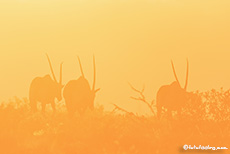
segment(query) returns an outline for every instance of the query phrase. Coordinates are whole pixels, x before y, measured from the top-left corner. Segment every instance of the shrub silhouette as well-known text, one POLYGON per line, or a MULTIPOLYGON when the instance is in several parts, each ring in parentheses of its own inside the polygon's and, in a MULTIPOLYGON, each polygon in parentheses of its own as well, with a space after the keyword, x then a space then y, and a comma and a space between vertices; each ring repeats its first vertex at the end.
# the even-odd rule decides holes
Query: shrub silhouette
POLYGON ((229 90, 226 91, 222 90, 212 90, 205 92, 194 92, 190 94, 194 97, 183 109, 182 118, 179 119, 175 118, 158 120, 155 115, 147 117, 136 115, 115 105, 116 109, 114 112, 104 111, 102 106, 96 107, 94 111, 87 110, 84 116, 76 115, 70 119, 68 115, 65 106, 60 106, 60 111, 52 115, 52 109, 48 108, 48 112, 44 113, 39 112, 35 113, 31 112, 28 100, 25 98, 21 99, 16 97, 13 99, 1 104, 0 109, 0 119, 1 123, 0 132, 0 152, 5 153, 40 154, 40 153, 51 154, 73 154, 77 153, 86 154, 93 154, 97 153, 102 154, 110 153, 118 154, 122 153, 133 154, 138 154, 143 153, 148 154, 157 153, 161 154, 168 153, 176 154, 182 151, 181 147, 185 144, 197 145, 224 146, 229 148, 230 142, 229 103, 229 90), (117 114, 118 109, 126 114, 117 114))

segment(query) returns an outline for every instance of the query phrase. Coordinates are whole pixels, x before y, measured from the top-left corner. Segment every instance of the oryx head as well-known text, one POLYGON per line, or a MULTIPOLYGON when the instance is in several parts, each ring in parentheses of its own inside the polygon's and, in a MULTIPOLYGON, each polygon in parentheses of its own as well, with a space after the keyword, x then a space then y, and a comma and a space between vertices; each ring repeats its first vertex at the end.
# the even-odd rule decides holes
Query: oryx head
POLYGON ((49 57, 48 54, 46 54, 49 64, 52 76, 54 81, 54 86, 53 88, 54 92, 53 90, 54 96, 59 100, 57 101, 61 101, 62 100, 62 96, 61 94, 63 86, 62 83, 62 69, 63 61, 60 65, 60 78, 59 83, 57 80, 55 76, 51 62, 49 57))
POLYGON ((176 74, 175 68, 172 59, 171 62, 173 71, 176 81, 180 88, 184 89, 186 91, 187 90, 188 80, 189 67, 189 63, 187 58, 187 65, 186 78, 184 87, 182 88, 176 74))
POLYGON ((185 83, 184 87, 182 87, 178 79, 175 69, 172 59, 171 62, 173 71, 175 79, 177 80, 171 84, 173 88, 175 95, 177 95, 181 100, 182 98, 182 101, 186 100, 190 97, 189 96, 187 92, 188 79, 189 67, 189 63, 187 58, 187 67, 186 76, 185 83))
MULTIPOLYGON (((96 93, 101 89, 99 88, 100 89, 95 89, 96 79, 96 67, 95 60, 95 56, 93 56, 93 64, 94 72, 93 83, 92 88, 91 90, 89 86, 89 96, 86 97, 89 99, 86 99, 90 102, 88 102, 90 106, 89 106, 92 110, 94 107, 94 101, 96 93)), ((84 85, 89 85, 87 79, 85 77, 82 66, 79 56, 78 55, 79 66, 80 66, 81 74, 82 76, 80 78, 82 81, 83 82, 87 83, 84 85)), ((85 88, 87 87, 82 87, 85 88)))

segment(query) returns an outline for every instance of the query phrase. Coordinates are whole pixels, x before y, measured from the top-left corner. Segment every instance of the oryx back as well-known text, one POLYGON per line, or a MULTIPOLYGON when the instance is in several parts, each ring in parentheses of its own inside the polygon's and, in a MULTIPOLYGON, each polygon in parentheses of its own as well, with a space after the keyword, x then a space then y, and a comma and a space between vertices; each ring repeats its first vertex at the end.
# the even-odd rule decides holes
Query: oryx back
POLYGON ((161 87, 158 92, 157 95, 157 105, 158 107, 162 107, 166 108, 170 110, 176 110, 180 109, 186 100, 186 91, 180 87, 178 83, 175 81, 170 85, 166 85, 161 87))

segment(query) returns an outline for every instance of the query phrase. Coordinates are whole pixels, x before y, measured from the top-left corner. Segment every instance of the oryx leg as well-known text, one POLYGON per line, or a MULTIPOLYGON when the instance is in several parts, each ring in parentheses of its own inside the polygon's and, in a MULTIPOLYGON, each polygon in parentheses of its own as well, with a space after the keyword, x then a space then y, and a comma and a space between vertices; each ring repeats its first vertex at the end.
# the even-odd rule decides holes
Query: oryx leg
POLYGON ((180 107, 177 111, 177 114, 178 118, 181 118, 181 111, 182 111, 180 107))
POLYGON ((55 101, 52 101, 51 104, 54 114, 56 111, 55 101))
POLYGON ((172 110, 171 109, 167 109, 167 114, 169 119, 172 119, 172 110))
POLYGON ((37 102, 34 100, 30 99, 30 103, 31 109, 33 112, 37 112, 37 102))
POLYGON ((160 119, 162 110, 162 106, 158 105, 157 106, 157 115, 158 119, 160 119))
POLYGON ((42 112, 45 113, 46 103, 42 103, 42 112))

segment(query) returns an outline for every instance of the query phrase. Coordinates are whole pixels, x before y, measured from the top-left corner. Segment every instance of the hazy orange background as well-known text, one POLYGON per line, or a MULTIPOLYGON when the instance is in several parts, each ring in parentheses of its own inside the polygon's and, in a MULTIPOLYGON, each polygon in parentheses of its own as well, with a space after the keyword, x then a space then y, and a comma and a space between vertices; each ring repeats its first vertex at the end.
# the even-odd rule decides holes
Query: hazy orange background
POLYGON ((190 69, 188 90, 205 90, 223 87, 227 90, 230 86, 230 47, 229 43, 230 39, 230 0, 224 0, 122 0, 118 1, 112 0, 99 0, 95 2, 94 0, 0 0, 0 101, 3 101, 14 96, 27 97, 30 83, 35 76, 43 76, 50 72, 45 54, 48 53, 51 58, 57 77, 59 76, 59 63, 64 60, 63 72, 64 84, 70 80, 78 78, 80 74, 79 66, 77 62, 77 54, 81 57, 82 63, 87 77, 92 85, 92 55, 95 54, 97 66, 97 81, 96 86, 102 89, 97 95, 95 103, 104 105, 106 109, 111 110, 113 106, 109 103, 115 103, 128 110, 143 113, 148 113, 149 109, 130 99, 129 97, 136 94, 128 86, 127 82, 131 82, 135 87, 141 88, 144 83, 146 86, 146 95, 148 100, 155 98, 157 91, 161 85, 170 84, 174 79, 170 63, 170 59, 174 60, 175 66, 181 83, 184 84, 186 65, 186 57, 189 57, 190 69))

